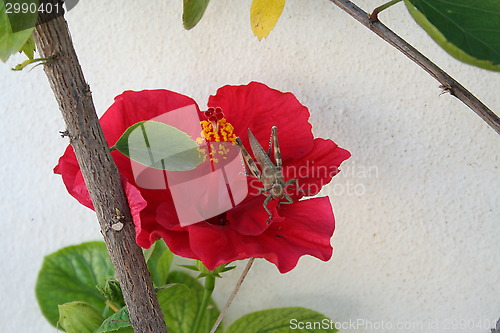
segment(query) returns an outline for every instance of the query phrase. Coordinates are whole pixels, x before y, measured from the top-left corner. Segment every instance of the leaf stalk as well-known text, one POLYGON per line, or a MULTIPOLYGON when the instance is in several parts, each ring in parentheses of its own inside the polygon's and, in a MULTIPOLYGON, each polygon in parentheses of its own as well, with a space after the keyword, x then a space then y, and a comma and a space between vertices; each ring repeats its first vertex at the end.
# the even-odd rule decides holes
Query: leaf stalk
POLYGON ((374 9, 372 13, 370 15, 370 21, 374 22, 378 21, 378 14, 384 10, 392 6, 397 3, 401 2, 403 0, 392 0, 374 9))
POLYGON ((196 315, 195 323, 191 332, 194 333, 198 333, 201 323, 204 314, 205 314, 208 304, 211 299, 212 294, 214 290, 216 277, 213 275, 207 275, 205 278, 204 292, 203 296, 202 301, 198 310, 197 317, 196 315))

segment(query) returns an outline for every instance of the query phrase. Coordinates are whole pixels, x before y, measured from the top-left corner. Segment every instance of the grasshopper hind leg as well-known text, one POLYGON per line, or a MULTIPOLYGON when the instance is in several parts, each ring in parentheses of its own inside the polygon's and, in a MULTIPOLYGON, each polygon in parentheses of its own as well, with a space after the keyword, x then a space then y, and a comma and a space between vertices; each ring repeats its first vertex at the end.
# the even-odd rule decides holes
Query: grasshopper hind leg
POLYGON ((269 224, 273 216, 273 215, 267 206, 269 203, 273 198, 270 194, 269 196, 267 196, 263 204, 263 206, 266 211, 269 215, 269 217, 266 221, 266 224, 269 224))
POLYGON ((289 195, 285 193, 284 196, 284 198, 288 201, 280 201, 278 204, 277 209, 279 209, 281 204, 290 204, 294 203, 294 201, 289 195))
POLYGON ((239 146, 244 160, 245 161, 245 165, 248 170, 252 175, 258 179, 261 179, 261 173, 257 166, 255 162, 250 155, 243 145, 241 139, 237 136, 236 141, 237 145, 239 146))
POLYGON ((278 140, 277 130, 277 126, 273 126, 271 132, 271 140, 270 149, 271 151, 271 146, 273 147, 274 159, 276 163, 276 167, 279 173, 282 169, 282 160, 280 148, 278 140))

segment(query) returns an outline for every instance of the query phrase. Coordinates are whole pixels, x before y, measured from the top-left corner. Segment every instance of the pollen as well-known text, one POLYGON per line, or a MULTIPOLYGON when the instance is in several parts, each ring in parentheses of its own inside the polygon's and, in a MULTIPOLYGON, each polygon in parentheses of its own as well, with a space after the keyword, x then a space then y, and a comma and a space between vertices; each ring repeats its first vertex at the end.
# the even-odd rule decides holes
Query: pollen
POLYGON ((197 149, 198 153, 199 151, 199 156, 203 158, 202 163, 206 161, 207 156, 207 152, 206 150, 199 147, 197 149))

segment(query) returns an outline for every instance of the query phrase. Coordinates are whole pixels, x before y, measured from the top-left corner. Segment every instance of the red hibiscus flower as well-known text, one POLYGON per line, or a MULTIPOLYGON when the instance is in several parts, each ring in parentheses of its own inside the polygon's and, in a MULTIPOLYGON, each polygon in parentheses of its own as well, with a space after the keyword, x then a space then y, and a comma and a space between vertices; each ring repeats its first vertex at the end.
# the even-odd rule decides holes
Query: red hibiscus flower
MULTIPOLYGON (((332 251, 330 239, 333 234, 335 223, 331 205, 328 197, 322 197, 300 200, 304 195, 311 196, 317 194, 339 170, 339 165, 350 156, 349 152, 339 147, 332 141, 313 137, 308 119, 309 111, 290 93, 283 93, 256 82, 241 86, 225 86, 219 89, 216 95, 209 98, 208 107, 218 109, 217 116, 210 112, 203 114, 191 98, 167 90, 156 90, 135 92, 127 91, 115 98, 115 102, 100 120, 107 141, 112 147, 128 127, 140 121, 149 120, 180 108, 194 105, 201 119, 222 124, 213 131, 221 141, 233 139, 235 135, 240 137, 245 147, 250 151, 247 129, 251 130, 266 151, 272 126, 277 126, 283 166, 283 181, 296 178, 299 186, 290 186, 286 189, 294 203, 278 205, 278 200, 273 200, 267 205, 274 217, 268 222, 269 215, 264 208, 265 195, 257 191, 263 185, 253 177, 248 176, 249 190, 244 200, 233 208, 217 216, 191 225, 181 226, 169 189, 144 189, 136 184, 130 160, 118 151, 113 151, 112 155, 121 174, 136 228, 137 242, 141 247, 149 248, 159 237, 164 239, 172 252, 183 257, 201 260, 208 269, 213 269, 222 264, 252 257, 263 258, 275 264, 281 273, 288 272, 295 267, 300 257, 307 254, 325 261, 331 259, 332 251), (228 127, 233 133, 223 133, 228 127)), ((69 145, 54 171, 62 176, 69 193, 85 206, 92 208, 92 204, 71 146, 69 145)))

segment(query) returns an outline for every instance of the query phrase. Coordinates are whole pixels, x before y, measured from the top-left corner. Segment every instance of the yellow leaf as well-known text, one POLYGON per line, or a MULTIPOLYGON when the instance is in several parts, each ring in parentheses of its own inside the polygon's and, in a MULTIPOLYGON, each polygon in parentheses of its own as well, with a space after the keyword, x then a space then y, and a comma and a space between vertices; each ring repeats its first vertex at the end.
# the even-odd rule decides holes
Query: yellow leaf
POLYGON ((250 21, 253 33, 260 41, 263 37, 267 37, 276 24, 284 8, 286 0, 253 0, 250 11, 250 21))

